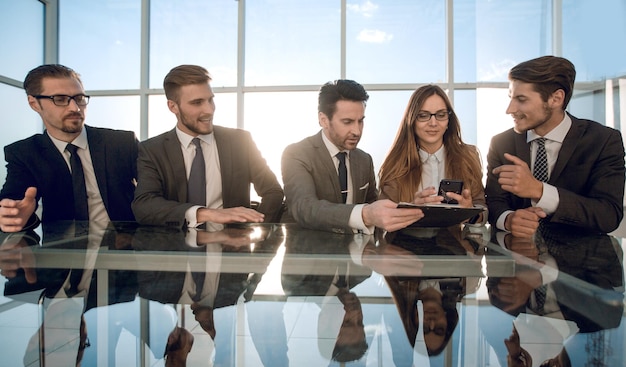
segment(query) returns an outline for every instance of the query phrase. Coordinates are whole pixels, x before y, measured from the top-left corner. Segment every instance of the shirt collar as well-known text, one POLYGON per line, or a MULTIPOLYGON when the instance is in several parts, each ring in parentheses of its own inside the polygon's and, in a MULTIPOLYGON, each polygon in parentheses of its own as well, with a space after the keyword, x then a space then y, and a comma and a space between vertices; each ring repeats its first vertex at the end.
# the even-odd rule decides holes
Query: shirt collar
MULTIPOLYGON (((322 129, 321 136, 322 134, 322 139, 325 145, 331 156, 332 157, 336 156, 336 154, 340 152, 339 148, 330 141, 326 136, 323 130, 322 129)), ((349 158, 349 152, 350 151, 346 150, 343 152, 347 152, 346 153, 349 158)))
MULTIPOLYGON (((188 134, 184 132, 177 127, 175 129, 178 138, 182 146, 186 148, 191 144, 191 142, 195 137, 188 134)), ((214 141, 214 135, 215 134, 211 133, 210 134, 198 135, 196 137, 208 144, 211 145, 214 141)))
MULTIPOLYGON (((70 143, 82 149, 88 149, 88 143, 86 130, 85 130, 84 125, 79 135, 70 143)), ((57 148, 60 152, 64 152, 68 143, 55 138, 46 132, 46 133, 53 143, 57 148)))
MULTIPOLYGON (((565 113, 564 119, 552 130, 547 134, 543 137, 549 140, 558 142, 563 143, 564 139, 571 127, 572 121, 569 115, 565 113)), ((529 143, 534 140, 541 137, 533 130, 529 130, 527 134, 527 142, 529 143)))
POLYGON ((430 158, 428 157, 434 156, 438 163, 439 163, 443 162, 444 156, 444 150, 445 148, 443 144, 435 153, 431 154, 422 149, 419 149, 419 153, 421 161, 424 163, 430 158))

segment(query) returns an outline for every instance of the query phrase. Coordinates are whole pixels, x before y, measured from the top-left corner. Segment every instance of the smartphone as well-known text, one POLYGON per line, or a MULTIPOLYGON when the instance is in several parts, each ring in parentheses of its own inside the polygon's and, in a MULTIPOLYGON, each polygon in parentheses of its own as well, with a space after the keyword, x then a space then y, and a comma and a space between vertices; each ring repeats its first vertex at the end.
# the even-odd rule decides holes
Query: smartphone
POLYGON ((458 201, 448 197, 444 194, 447 192, 453 192, 460 195, 463 189, 463 181, 459 180, 447 179, 441 179, 439 186, 438 195, 444 197, 442 203, 453 204, 458 204, 458 201))

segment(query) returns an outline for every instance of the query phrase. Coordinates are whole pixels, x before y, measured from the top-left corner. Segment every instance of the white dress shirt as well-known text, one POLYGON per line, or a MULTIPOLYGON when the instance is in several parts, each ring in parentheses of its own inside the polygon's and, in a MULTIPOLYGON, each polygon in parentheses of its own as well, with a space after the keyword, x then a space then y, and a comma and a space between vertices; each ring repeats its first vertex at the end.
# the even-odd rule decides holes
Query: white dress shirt
POLYGON ((422 175, 418 189, 420 191, 427 187, 432 186, 437 189, 441 180, 445 178, 445 162, 446 154, 445 147, 442 145, 435 153, 431 154, 421 149, 419 151, 420 159, 422 163, 422 175))

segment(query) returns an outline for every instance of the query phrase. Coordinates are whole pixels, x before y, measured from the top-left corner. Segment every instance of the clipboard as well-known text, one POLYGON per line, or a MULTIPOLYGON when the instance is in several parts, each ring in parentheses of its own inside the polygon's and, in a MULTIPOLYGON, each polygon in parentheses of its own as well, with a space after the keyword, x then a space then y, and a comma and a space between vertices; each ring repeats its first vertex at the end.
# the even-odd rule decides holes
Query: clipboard
POLYGON ((397 207, 400 208, 417 208, 422 210, 425 216, 407 227, 447 227, 458 224, 479 214, 484 211, 482 207, 473 207, 471 208, 461 207, 457 204, 416 204, 405 202, 400 202, 397 207))

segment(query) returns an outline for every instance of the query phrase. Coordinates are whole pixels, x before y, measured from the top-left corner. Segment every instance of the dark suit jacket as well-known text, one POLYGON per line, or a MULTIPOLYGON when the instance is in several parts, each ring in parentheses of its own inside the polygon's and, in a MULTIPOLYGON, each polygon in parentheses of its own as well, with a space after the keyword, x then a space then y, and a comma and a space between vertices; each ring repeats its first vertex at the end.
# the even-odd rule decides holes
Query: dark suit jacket
MULTIPOLYGON (((284 151, 282 157, 282 172, 288 213, 297 223, 306 228, 330 231, 340 233, 352 233, 352 229, 348 226, 349 218, 354 206, 343 204, 337 171, 328 150, 324 144, 320 131, 319 133, 287 147, 284 151)), ((377 196, 376 182, 372 159, 370 155, 359 149, 355 149, 349 153, 352 188, 355 204, 370 203, 376 200, 377 196)))
MULTIPOLYGON (((138 163, 138 183, 132 208, 138 222, 143 224, 176 226, 181 227, 185 225, 185 212, 194 205, 187 202, 187 179, 181 146, 174 129, 140 143, 138 163)), ((215 126, 214 134, 219 156, 221 177, 223 208, 242 207, 250 207, 250 184, 252 183, 257 193, 263 199, 257 211, 266 214, 265 222, 277 222, 282 209, 283 191, 274 174, 267 165, 247 131, 215 126)))
MULTIPOLYGON (((555 165, 548 182, 557 188, 560 200, 558 208, 549 220, 555 223, 561 223, 594 229, 603 232, 610 232, 617 228, 623 216, 623 204, 625 176, 624 148, 620 132, 589 120, 582 120, 570 115, 572 121, 572 125, 564 140, 555 165)), ((497 181, 498 177, 492 173, 493 169, 504 164, 511 164, 504 157, 504 153, 510 153, 530 164, 530 145, 526 141, 526 134, 518 134, 511 129, 493 137, 488 154, 488 171, 486 188, 487 204, 489 211, 489 221, 494 226, 499 216, 507 210, 514 210, 531 207, 530 199, 521 198, 501 189, 497 181)))
MULTIPOLYGON (((6 146, 4 150, 7 163, 7 179, 0 193, 0 198, 22 199, 27 188, 32 186, 37 188, 37 200, 41 199, 43 207, 42 221, 70 220, 74 219, 72 181, 70 172, 65 160, 48 135, 44 133, 34 135, 6 146)), ((131 206, 135 185, 138 142, 133 132, 90 127, 85 125, 90 152, 99 189, 107 212, 111 220, 120 221, 134 221, 131 206)), ((35 220, 35 213, 31 219, 35 220)))

